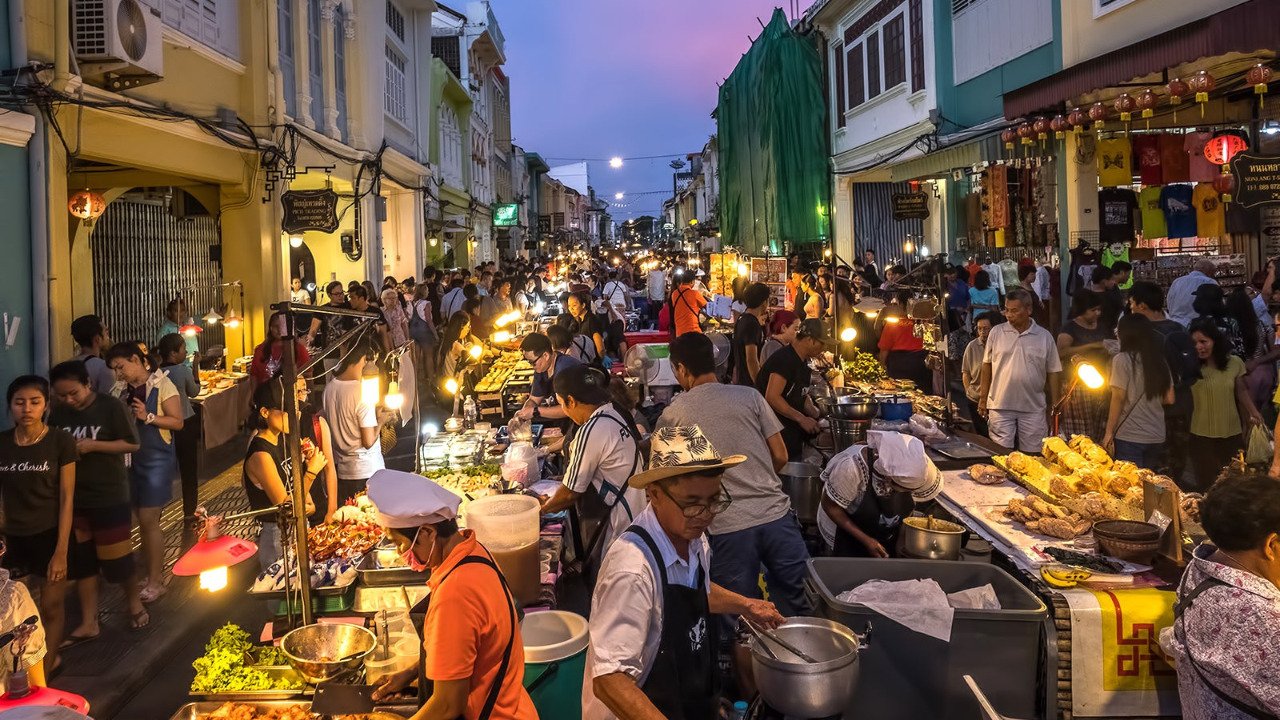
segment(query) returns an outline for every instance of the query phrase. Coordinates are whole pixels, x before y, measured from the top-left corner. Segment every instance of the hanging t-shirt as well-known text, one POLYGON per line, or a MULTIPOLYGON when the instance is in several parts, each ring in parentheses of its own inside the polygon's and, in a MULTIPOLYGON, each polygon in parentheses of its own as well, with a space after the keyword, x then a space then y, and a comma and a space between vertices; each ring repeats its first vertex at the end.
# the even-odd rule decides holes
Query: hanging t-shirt
POLYGON ((1188 184, 1166 185, 1161 192, 1161 206, 1164 213, 1169 238, 1178 238, 1195 237, 1197 232, 1195 207, 1193 201, 1193 188, 1188 184))
POLYGON ((1190 180, 1189 158, 1185 150, 1183 137, 1175 134, 1161 134, 1160 140, 1162 172, 1163 182, 1167 184, 1179 182, 1186 182, 1190 180))
POLYGON ((1188 155, 1189 167, 1189 180, 1195 182, 1211 182, 1220 171, 1218 166, 1208 160, 1204 154, 1204 147, 1213 135, 1209 132, 1193 132, 1184 136, 1184 152, 1188 155))
MULTIPOLYGON (((1101 264, 1105 267, 1111 268, 1118 261, 1129 262, 1130 252, 1128 246, 1123 246, 1109 245, 1103 248, 1101 264)), ((1134 279, 1131 272, 1129 278, 1124 284, 1118 286, 1120 290, 1126 290, 1132 287, 1134 279)))
POLYGON ((1159 134, 1135 135, 1132 142, 1134 157, 1134 163, 1143 185, 1162 185, 1161 151, 1159 134))
POLYGON ((1133 184, 1131 145, 1127 138, 1114 138, 1098 141, 1096 155, 1097 169, 1100 186, 1111 187, 1133 184))
POLYGON ((1072 295, 1077 289, 1088 286, 1094 267, 1099 263, 1099 253, 1094 249, 1082 241, 1075 247, 1070 250, 1071 261, 1068 278, 1067 293, 1072 295))
POLYGON ((1134 238, 1134 212, 1137 207, 1136 195, 1132 190, 1125 188, 1105 188, 1099 192, 1100 217, 1099 224, 1099 240, 1104 244, 1117 243, 1131 243, 1134 238))
POLYGON ((1193 190, 1193 201, 1195 206, 1198 236, 1205 238, 1217 238, 1226 235, 1224 207, 1218 192, 1210 183, 1199 183, 1193 190))
POLYGON ((1168 233, 1163 209, 1161 203, 1161 187, 1146 187, 1140 192, 1139 199, 1143 237, 1147 239, 1162 238, 1167 237, 1168 233))

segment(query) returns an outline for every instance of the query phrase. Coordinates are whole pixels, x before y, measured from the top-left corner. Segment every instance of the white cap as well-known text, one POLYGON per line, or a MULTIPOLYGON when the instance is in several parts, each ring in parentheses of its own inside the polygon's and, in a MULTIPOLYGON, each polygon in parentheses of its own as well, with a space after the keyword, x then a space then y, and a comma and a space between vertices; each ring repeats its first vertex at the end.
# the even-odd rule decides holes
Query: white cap
POLYGON ((376 507, 380 524, 388 528, 414 528, 456 518, 461 498, 428 478, 411 473, 395 470, 383 469, 375 472, 367 483, 367 495, 376 507))
POLYGON ((939 495, 943 480, 941 473, 925 453, 924 445, 918 437, 894 432, 884 432, 879 434, 878 443, 875 443, 878 455, 875 465, 876 471, 889 478, 898 486, 911 492, 914 499, 919 502, 930 500, 939 495))

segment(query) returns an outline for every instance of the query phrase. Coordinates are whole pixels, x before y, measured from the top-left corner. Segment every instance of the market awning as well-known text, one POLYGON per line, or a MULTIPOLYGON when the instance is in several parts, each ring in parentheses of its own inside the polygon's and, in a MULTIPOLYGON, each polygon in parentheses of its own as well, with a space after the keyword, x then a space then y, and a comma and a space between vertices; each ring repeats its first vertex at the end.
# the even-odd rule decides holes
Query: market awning
POLYGON ((1005 118, 1025 117, 1050 109, 1060 109, 1068 99, 1120 84, 1201 58, 1227 54, 1275 50, 1280 44, 1280 4, 1273 0, 1249 0, 1249 1, 1098 57, 1078 64, 1004 95, 1005 118))
MULTIPOLYGON (((1001 158, 1001 153, 998 136, 989 132, 985 135, 953 144, 938 150, 893 166, 891 172, 892 182, 899 182, 948 175, 955 169, 970 167, 985 160, 989 161, 1001 158)), ((1003 120, 992 125, 1003 126, 1003 120)))

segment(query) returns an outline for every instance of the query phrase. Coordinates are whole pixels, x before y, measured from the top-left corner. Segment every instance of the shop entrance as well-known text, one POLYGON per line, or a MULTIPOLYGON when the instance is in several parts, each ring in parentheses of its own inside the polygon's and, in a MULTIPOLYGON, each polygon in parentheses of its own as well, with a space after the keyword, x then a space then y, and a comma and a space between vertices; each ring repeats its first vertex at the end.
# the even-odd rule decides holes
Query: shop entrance
POLYGON ((221 290, 215 286, 222 282, 221 262, 213 253, 220 252, 220 234, 213 214, 188 193, 179 188, 135 188, 109 204, 101 217, 95 223, 90 238, 95 313, 104 319, 114 340, 141 340, 153 347, 165 318, 167 302, 181 294, 188 301, 189 315, 205 329, 200 338, 201 351, 207 354, 209 348, 225 345, 222 324, 208 325, 201 320, 213 308, 223 302, 221 290))

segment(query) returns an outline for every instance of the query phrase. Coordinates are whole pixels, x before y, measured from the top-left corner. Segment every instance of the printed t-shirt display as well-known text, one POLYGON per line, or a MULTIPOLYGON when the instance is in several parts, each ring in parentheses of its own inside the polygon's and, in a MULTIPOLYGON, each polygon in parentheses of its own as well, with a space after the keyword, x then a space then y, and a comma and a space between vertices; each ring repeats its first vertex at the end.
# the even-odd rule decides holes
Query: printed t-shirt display
POLYGON ((1096 158, 1099 182, 1103 187, 1112 187, 1132 184, 1133 180, 1131 147, 1127 138, 1114 138, 1097 141, 1096 158))
POLYGON ((1142 234, 1146 239, 1167 237, 1168 233, 1163 209, 1161 203, 1161 187, 1145 187, 1139 195, 1139 205, 1141 216, 1142 234))
POLYGON ((1167 185, 1161 190, 1161 206, 1164 212, 1169 238, 1184 238, 1196 236, 1196 214, 1193 198, 1193 189, 1189 184, 1167 185))
POLYGON ((1099 222, 1099 238, 1102 243, 1131 243, 1134 238, 1134 212, 1138 206, 1135 194, 1132 190, 1121 188, 1105 188, 1099 192, 1100 215, 1099 222))
POLYGON ((1210 183, 1199 183, 1193 191, 1193 201, 1195 206, 1197 222, 1197 233, 1199 237, 1210 238, 1217 238, 1225 234, 1225 214, 1224 207, 1218 192, 1210 183))
POLYGON ((1184 150, 1188 157, 1189 165, 1189 180, 1196 182, 1211 182, 1220 172, 1219 168, 1206 158, 1203 151, 1206 144, 1212 137, 1212 133, 1206 132, 1194 132, 1184 136, 1184 150))
POLYGON ((1174 134, 1162 134, 1160 138, 1162 173, 1163 182, 1167 184, 1181 182, 1190 181, 1189 158, 1185 150, 1185 141, 1181 136, 1174 134))
POLYGON ((1150 186, 1163 184, 1162 173, 1160 139, 1159 135, 1149 134, 1135 136, 1132 141, 1135 165, 1142 184, 1150 186))

